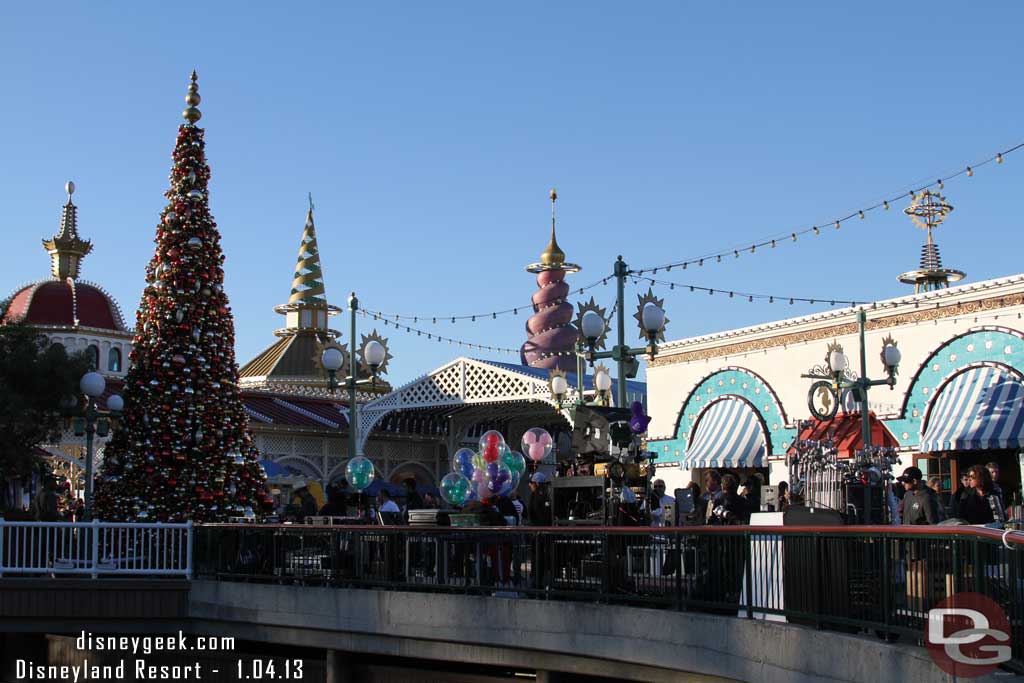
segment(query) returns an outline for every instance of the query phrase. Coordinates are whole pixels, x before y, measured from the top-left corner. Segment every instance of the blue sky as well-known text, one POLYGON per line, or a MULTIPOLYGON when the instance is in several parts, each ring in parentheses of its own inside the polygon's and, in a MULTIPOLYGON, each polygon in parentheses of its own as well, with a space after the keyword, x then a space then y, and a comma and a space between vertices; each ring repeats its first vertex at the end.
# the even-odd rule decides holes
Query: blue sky
MULTIPOLYGON (((617 253, 635 267, 681 259, 828 221, 1022 142, 1021 46, 1010 31, 1024 20, 1020 3, 757 3, 751 2, 405 3, 292 4, 18 3, 0 14, 0 49, 8 124, 0 165, 0 287, 5 293, 49 273, 40 240, 56 230, 66 179, 76 180, 81 233, 96 243, 82 276, 107 287, 131 316, 139 300, 190 70, 198 69, 211 178, 211 207, 221 230, 241 363, 270 343, 283 320, 270 309, 287 300, 308 193, 312 191, 328 296, 338 305, 354 289, 368 308, 415 314, 475 313, 528 304, 535 285, 522 266, 537 260, 547 241, 550 186, 559 188, 559 242, 584 270, 570 281, 584 285, 608 274, 617 253)), ((876 299, 908 292, 894 277, 915 267, 924 236, 897 209, 776 249, 670 275, 679 282, 789 296, 876 299)), ((936 235, 946 263, 976 280, 1020 272, 1018 195, 1024 172, 1024 150, 946 185, 945 194, 956 210, 936 235)), ((665 294, 672 339, 821 310, 821 306, 754 303, 675 291, 665 294)), ((466 351, 381 327, 395 353, 391 381, 406 381, 462 353, 510 361, 510 356, 466 351)), ((436 327, 442 334, 477 343, 518 348, 524 339, 523 316, 436 327)), ((611 285, 593 291, 607 306, 615 297, 611 285)))

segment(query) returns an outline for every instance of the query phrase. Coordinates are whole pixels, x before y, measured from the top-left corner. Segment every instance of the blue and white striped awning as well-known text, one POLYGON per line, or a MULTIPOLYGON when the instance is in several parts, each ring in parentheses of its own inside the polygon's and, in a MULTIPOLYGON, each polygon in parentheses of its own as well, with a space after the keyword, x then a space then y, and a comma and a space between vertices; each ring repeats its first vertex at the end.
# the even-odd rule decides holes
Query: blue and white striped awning
POLYGON ((680 465, 681 470, 702 467, 763 467, 766 450, 766 439, 760 420, 749 404, 736 397, 726 397, 709 405, 700 416, 695 430, 680 465))
POLYGON ((991 366, 983 366, 970 369, 958 375, 944 387, 934 399, 926 425, 921 436, 920 452, 999 449, 1024 447, 1024 389, 1019 377, 1003 368, 991 366))

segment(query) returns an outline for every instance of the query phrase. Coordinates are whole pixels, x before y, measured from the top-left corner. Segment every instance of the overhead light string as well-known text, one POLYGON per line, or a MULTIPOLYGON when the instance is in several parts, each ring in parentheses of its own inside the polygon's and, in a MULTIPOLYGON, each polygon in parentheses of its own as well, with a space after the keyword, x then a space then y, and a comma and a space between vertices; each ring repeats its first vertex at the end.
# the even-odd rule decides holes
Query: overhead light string
MULTIPOLYGON (((452 324, 461 321, 477 322, 496 319, 500 316, 511 314, 518 315, 520 311, 528 311, 533 312, 533 302, 525 305, 493 311, 471 314, 448 315, 437 314, 419 315, 399 314, 363 308, 361 309, 375 316, 381 320, 387 320, 391 322, 410 321, 414 324, 423 323, 437 324, 446 322, 452 324)), ((613 276, 608 276, 584 286, 571 289, 565 299, 557 299, 544 308, 560 305, 566 302, 570 296, 581 295, 586 291, 599 286, 606 285, 613 276)))
POLYGON ((862 306, 872 303, 848 298, 795 296, 757 293, 721 288, 713 288, 692 284, 667 281, 639 275, 636 279, 659 286, 667 287, 671 291, 677 290, 683 291, 707 293, 712 296, 719 295, 727 298, 740 300, 745 299, 751 303, 757 300, 766 300, 770 303, 787 302, 791 304, 800 303, 837 305, 862 306))
POLYGON ((492 345, 470 342, 441 335, 412 327, 399 322, 382 317, 368 309, 360 309, 360 313, 367 318, 382 322, 386 327, 393 327, 398 330, 421 337, 426 337, 428 341, 436 341, 440 343, 447 343, 472 350, 514 354, 519 354, 519 349, 514 349, 492 345))
POLYGON ((753 254, 760 249, 768 248, 773 249, 781 243, 797 242, 799 237, 809 234, 817 236, 828 229, 839 230, 844 223, 853 219, 863 220, 867 213, 879 209, 888 210, 891 204, 905 198, 912 200, 919 194, 934 187, 943 188, 945 183, 961 176, 972 177, 977 169, 991 163, 1002 164, 1004 157, 1024 147, 1023 142, 974 164, 968 165, 928 183, 907 186, 913 188, 849 214, 825 223, 812 225, 804 229, 782 233, 772 237, 695 257, 654 266, 631 269, 630 274, 656 273, 660 270, 670 271, 674 268, 686 269, 690 266, 702 267, 707 262, 721 263, 724 257, 738 258, 745 252, 753 254))

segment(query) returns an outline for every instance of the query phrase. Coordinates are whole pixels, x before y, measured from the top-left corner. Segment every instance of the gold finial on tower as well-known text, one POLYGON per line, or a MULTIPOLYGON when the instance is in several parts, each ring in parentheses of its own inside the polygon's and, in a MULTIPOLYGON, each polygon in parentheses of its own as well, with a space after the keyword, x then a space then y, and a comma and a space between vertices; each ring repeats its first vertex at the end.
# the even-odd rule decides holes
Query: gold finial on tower
POLYGON ((541 255, 541 262, 548 266, 556 267, 565 262, 565 254, 557 244, 555 224, 555 205, 557 198, 557 191, 553 188, 551 189, 550 196, 552 207, 551 236, 549 244, 541 255))
POLYGON ((536 273, 552 270, 562 270, 568 273, 572 273, 580 271, 580 266, 565 261, 566 256, 563 250, 559 247, 556 237, 556 226, 555 205, 557 198, 557 192, 553 187, 549 194, 551 201, 551 235, 550 242, 542 253, 540 262, 531 264, 526 267, 527 272, 536 273))
POLYGON ((90 241, 80 239, 77 230, 77 207, 73 204, 72 197, 76 187, 70 179, 65 186, 68 199, 62 210, 61 222, 57 234, 48 240, 43 240, 44 248, 51 257, 51 272, 54 278, 61 280, 74 279, 78 277, 82 259, 91 251, 92 245, 90 241))
POLYGON ((188 91, 185 97, 185 101, 188 106, 183 112, 182 115, 190 124, 194 125, 201 117, 201 112, 196 108, 201 101, 200 96, 198 92, 197 75, 194 69, 191 75, 191 82, 188 87, 188 91))

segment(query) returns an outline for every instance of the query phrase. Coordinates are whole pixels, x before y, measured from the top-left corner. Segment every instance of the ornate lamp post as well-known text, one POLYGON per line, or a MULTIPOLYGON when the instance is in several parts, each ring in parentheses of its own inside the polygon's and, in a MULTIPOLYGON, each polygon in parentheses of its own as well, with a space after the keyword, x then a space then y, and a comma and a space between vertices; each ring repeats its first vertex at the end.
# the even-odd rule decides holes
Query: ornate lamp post
POLYGON ((886 384, 892 389, 895 385, 901 354, 894 339, 890 335, 883 339, 881 357, 888 377, 881 380, 872 380, 867 377, 865 335, 866 313, 861 308, 857 314, 860 348, 860 377, 850 379, 845 376, 849 361, 840 344, 834 342, 829 345, 826 358, 828 372, 822 367, 800 376, 816 380, 810 387, 808 395, 808 406, 812 414, 820 420, 828 420, 835 416, 839 406, 842 391, 846 389, 853 390, 855 400, 861 405, 863 449, 867 453, 871 447, 871 432, 867 398, 869 388, 886 384))
POLYGON ((356 317, 358 309, 358 299, 353 291, 348 301, 350 313, 350 335, 352 352, 349 356, 348 374, 340 383, 336 374, 345 365, 346 355, 344 349, 329 345, 321 354, 321 362, 328 373, 330 391, 335 391, 343 382, 349 390, 349 458, 357 456, 358 433, 358 415, 356 391, 357 386, 374 385, 378 374, 386 364, 389 357, 387 348, 383 342, 371 338, 363 345, 362 352, 362 361, 371 374, 369 378, 359 379, 357 366, 354 357, 356 346, 356 317))
POLYGON ((664 341, 664 331, 667 321, 663 307, 663 300, 656 298, 650 289, 646 295, 640 296, 638 308, 634 316, 640 326, 641 338, 648 340, 645 347, 630 347, 625 343, 624 298, 625 280, 629 273, 628 267, 620 254, 614 265, 614 273, 617 283, 617 343, 610 351, 598 351, 608 327, 606 320, 596 309, 585 307, 580 318, 580 331, 588 346, 583 358, 592 365, 596 359, 611 359, 617 362, 618 382, 616 404, 620 407, 626 407, 627 395, 625 381, 628 377, 635 377, 639 366, 636 356, 645 355, 652 359, 656 354, 658 341, 664 341))
POLYGON ((80 388, 85 398, 84 406, 75 405, 69 412, 73 419, 73 428, 76 436, 86 436, 85 486, 84 499, 84 521, 91 521, 93 482, 94 436, 106 437, 112 427, 116 427, 116 419, 121 417, 124 406, 123 398, 119 395, 115 394, 107 398, 105 410, 98 407, 97 400, 105 391, 106 382, 102 375, 95 371, 84 374, 80 381, 80 388))

